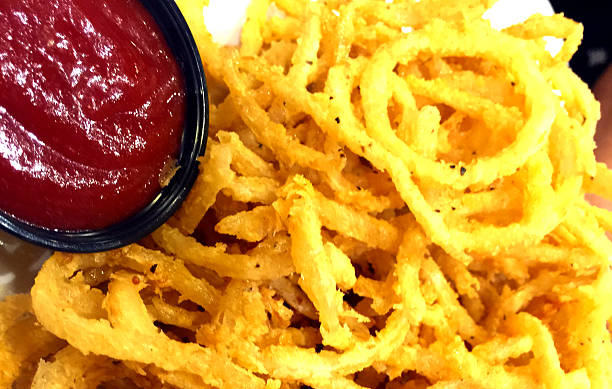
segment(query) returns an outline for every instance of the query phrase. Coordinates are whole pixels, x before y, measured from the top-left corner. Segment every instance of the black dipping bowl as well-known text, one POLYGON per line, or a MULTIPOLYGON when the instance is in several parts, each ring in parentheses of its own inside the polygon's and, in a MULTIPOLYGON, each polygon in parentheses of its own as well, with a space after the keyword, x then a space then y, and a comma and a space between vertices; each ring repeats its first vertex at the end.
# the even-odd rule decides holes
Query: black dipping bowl
POLYGON ((198 174, 198 157, 203 155, 206 146, 208 127, 208 103, 206 83, 200 56, 188 26, 179 9, 172 0, 140 0, 154 18, 161 30, 184 76, 186 112, 183 135, 178 163, 180 167, 173 177, 168 186, 164 187, 152 202, 132 217, 104 229, 72 231, 50 230, 28 224, 0 211, 0 227, 13 235, 37 245, 61 251, 74 252, 98 252, 124 246, 140 239, 160 226, 176 211, 189 192, 198 174))

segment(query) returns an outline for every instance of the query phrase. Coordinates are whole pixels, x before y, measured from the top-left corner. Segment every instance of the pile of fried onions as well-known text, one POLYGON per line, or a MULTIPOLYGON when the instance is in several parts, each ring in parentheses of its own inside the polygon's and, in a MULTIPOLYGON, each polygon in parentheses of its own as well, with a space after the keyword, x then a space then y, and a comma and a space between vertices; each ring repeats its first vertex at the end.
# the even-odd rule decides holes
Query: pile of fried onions
POLYGON ((239 47, 218 47, 203 25, 203 1, 177 1, 192 30, 207 71, 211 100, 208 148, 190 197, 171 220, 138 244, 108 252, 84 255, 56 253, 42 268, 30 295, 12 296, 0 305, 0 387, 22 388, 210 388, 606 388, 612 381, 612 343, 607 324, 612 316, 611 243, 605 234, 612 229, 612 214, 585 201, 586 194, 612 199, 612 173, 594 160, 594 133, 600 107, 585 84, 567 66, 581 39, 583 26, 561 16, 536 16, 500 32, 481 18, 490 1, 252 0, 239 47), (563 48, 553 56, 545 49, 547 36, 563 38, 563 48))

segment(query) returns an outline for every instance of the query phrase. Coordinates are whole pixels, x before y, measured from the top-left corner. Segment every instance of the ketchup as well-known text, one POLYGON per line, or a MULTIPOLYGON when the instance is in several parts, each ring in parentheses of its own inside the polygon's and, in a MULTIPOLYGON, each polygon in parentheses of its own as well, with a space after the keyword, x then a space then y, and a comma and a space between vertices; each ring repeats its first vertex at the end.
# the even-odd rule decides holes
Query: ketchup
POLYGON ((163 172, 177 157, 181 141, 185 110, 184 82, 180 70, 155 21, 138 0, 1 0, 0 5, 0 137, 0 210, 28 223, 49 229, 70 230, 99 229, 125 219, 147 205, 160 191, 163 172))

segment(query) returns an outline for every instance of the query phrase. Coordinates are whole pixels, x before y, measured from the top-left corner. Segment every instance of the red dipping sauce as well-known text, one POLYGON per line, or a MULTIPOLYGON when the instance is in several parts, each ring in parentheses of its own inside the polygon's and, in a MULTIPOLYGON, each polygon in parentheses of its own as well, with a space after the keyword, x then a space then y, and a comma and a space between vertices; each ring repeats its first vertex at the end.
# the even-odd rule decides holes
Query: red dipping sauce
POLYGON ((161 190, 160 178, 166 165, 177 158, 181 141, 185 111, 185 89, 182 74, 154 19, 138 0, 1 0, 0 5, 0 137, 0 210, 28 223, 49 229, 78 230, 103 228, 129 217, 147 205, 161 190))

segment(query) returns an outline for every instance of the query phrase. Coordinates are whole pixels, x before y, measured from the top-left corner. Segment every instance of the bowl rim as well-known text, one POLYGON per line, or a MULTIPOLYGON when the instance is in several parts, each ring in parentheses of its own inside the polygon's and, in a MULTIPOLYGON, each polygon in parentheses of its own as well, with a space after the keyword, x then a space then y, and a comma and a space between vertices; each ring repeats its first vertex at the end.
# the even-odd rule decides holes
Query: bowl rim
POLYGON ((178 168, 168 185, 162 188, 155 198, 135 214, 119 222, 104 228, 88 230, 62 230, 45 228, 28 223, 0 210, 0 229, 5 231, 19 238, 39 246, 60 251, 84 253, 104 251, 124 246, 137 241, 152 232, 172 216, 186 198, 198 175, 199 164, 198 158, 204 155, 208 136, 209 116, 209 107, 206 81, 202 61, 192 34, 181 12, 173 0, 138 0, 154 18, 174 56, 182 72, 185 85, 185 119, 178 161, 178 168))

